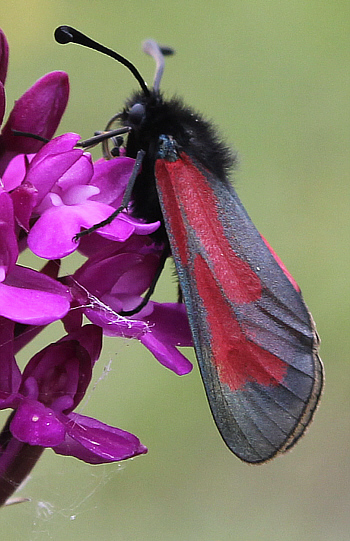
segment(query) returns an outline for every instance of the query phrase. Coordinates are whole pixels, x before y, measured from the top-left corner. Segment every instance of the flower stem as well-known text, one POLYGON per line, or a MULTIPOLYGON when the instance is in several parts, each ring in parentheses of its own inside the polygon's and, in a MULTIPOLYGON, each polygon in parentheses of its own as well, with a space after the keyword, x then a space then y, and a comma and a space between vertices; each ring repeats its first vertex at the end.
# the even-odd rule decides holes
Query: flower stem
POLYGON ((21 442, 13 437, 9 429, 10 420, 12 416, 10 416, 0 435, 0 507, 4 505, 11 496, 25 479, 35 465, 44 450, 42 446, 32 446, 26 443, 21 442))

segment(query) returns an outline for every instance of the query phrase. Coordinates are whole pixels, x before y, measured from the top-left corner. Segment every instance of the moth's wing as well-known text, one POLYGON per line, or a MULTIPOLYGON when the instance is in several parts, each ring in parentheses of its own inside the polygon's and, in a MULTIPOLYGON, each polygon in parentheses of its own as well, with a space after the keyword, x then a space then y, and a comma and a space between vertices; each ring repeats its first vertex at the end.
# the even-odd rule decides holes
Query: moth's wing
POLYGON ((175 162, 157 159, 155 169, 158 194, 192 332, 197 358, 211 409, 218 428, 228 447, 242 460, 252 463, 263 462, 288 449, 298 440, 311 420, 322 390, 322 364, 317 354, 318 340, 312 318, 302 298, 299 288, 253 224, 232 187, 221 182, 183 152, 175 162))

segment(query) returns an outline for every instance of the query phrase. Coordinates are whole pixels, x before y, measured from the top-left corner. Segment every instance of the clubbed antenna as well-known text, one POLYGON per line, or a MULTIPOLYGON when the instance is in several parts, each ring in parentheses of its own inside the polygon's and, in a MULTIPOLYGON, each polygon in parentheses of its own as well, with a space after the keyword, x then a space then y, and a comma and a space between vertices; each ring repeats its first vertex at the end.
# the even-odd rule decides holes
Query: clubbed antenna
POLYGON ((63 44, 71 42, 90 48, 113 58, 128 68, 140 85, 146 97, 150 96, 150 92, 145 81, 135 66, 129 61, 121 55, 106 47, 91 39, 87 36, 72 27, 66 26, 60 26, 55 31, 54 35, 57 42, 63 44))

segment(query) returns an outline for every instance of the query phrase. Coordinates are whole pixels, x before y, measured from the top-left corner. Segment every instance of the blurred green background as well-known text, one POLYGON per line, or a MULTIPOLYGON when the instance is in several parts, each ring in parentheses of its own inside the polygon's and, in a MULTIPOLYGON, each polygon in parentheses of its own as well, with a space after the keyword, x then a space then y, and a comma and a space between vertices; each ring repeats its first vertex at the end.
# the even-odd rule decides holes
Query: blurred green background
MULTIPOLYGON (((58 133, 76 131, 87 138, 121 108, 124 98, 137 86, 125 68, 96 53, 73 45, 63 47, 53 42, 52 33, 59 24, 71 24, 131 59, 150 83, 153 77, 153 62, 141 52, 140 41, 150 36, 177 49, 176 57, 168 59, 162 87, 166 94, 177 94, 217 123, 229 143, 239 152, 240 166, 234 178, 238 193, 258 229, 264 234, 300 284, 322 339, 321 356, 325 362, 327 378, 322 404, 308 433, 292 452, 263 466, 246 466, 227 450, 214 427, 197 369, 182 379, 167 371, 140 345, 120 339, 107 341, 94 381, 102 377, 80 411, 137 434, 150 453, 124 464, 93 467, 46 451, 20 495, 31 497, 30 502, 1 510, 1 538, 8 540, 52 540, 181 541, 341 541, 350 539, 350 452, 349 277, 350 53, 350 0, 280 0, 150 1, 14 0, 2 4, 0 24, 9 39, 11 51, 7 91, 8 107, 41 75, 57 68, 70 73, 71 99, 58 133), (111 361, 110 370, 103 379, 103 369, 111 361)), ((176 288, 170 267, 156 293, 159 300, 174 300, 176 288)), ((55 334, 41 336, 40 348, 61 335, 61 326, 54 327, 55 334)))

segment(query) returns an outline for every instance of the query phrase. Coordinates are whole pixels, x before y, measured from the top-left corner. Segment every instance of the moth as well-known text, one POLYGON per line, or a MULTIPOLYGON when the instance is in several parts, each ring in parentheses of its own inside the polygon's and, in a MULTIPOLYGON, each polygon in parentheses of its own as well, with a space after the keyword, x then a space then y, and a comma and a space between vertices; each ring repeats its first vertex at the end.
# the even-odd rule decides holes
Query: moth
MULTIPOLYGON (((135 66, 125 58, 69 27, 59 27, 55 34, 56 40, 62 43, 74 42, 94 49, 113 57, 129 69, 141 87, 127 100, 123 111, 114 117, 121 124, 119 129, 106 135, 128 134, 124 153, 137 160, 121 207, 110 217, 109 221, 132 200, 134 215, 151 222, 160 220, 162 224, 155 237, 164 247, 159 271, 141 306, 147 303, 167 257, 173 256, 183 300, 186 307, 199 367, 214 420, 223 439, 232 452, 247 463, 262 463, 291 448, 299 439, 311 421, 319 400, 323 383, 323 369, 318 353, 319 340, 312 317, 303 300, 299 287, 271 247, 254 226, 229 180, 232 154, 218 136, 214 127, 199 114, 176 97, 166 101, 159 88, 164 65, 164 56, 172 51, 151 41, 146 43, 146 51, 156 59, 157 67, 153 88, 149 89, 135 66)), ((78 234, 78 237, 106 224, 108 220, 78 234)))

